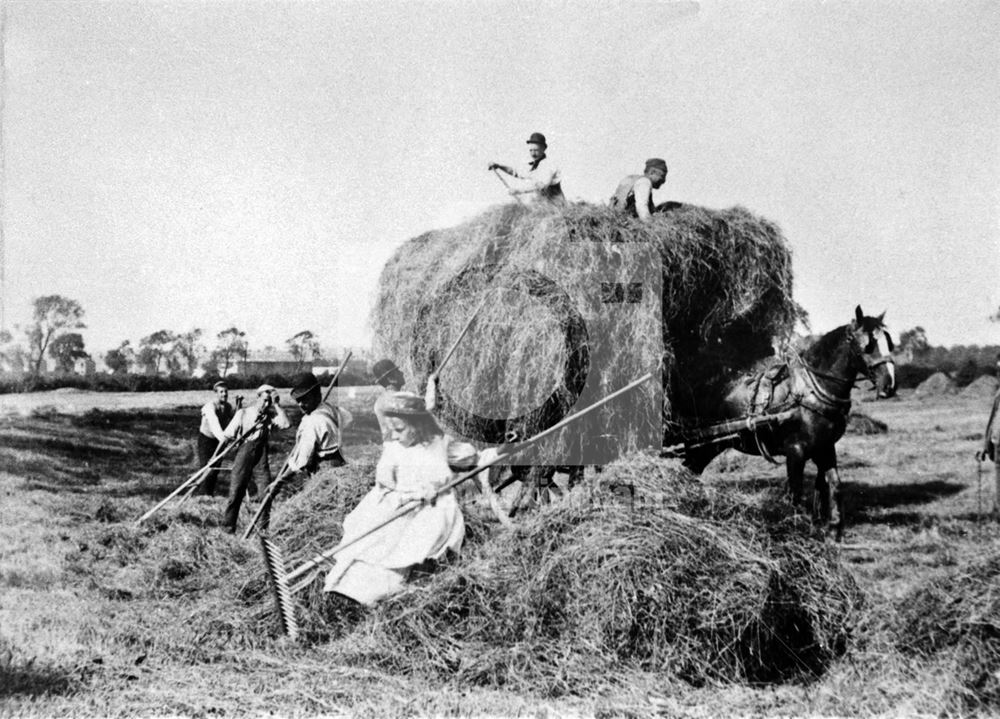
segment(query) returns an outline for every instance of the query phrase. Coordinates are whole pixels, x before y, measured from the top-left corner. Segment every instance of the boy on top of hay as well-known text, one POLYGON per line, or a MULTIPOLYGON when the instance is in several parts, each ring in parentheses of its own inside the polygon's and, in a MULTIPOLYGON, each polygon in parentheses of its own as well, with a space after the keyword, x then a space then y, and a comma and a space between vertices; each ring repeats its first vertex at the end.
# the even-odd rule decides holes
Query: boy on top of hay
POLYGON ((326 578, 324 591, 339 593, 367 606, 401 591, 412 568, 428 560, 441 560, 449 551, 458 553, 464 539, 465 521, 454 490, 438 495, 442 487, 452 479, 455 472, 495 458, 495 449, 480 453, 471 445, 457 441, 446 435, 428 411, 422 398, 410 392, 395 392, 388 395, 383 407, 391 439, 385 445, 375 471, 375 485, 354 509, 344 518, 343 535, 335 565, 326 578), (413 510, 377 530, 371 530, 407 505, 413 510))
POLYGON ((678 209, 683 204, 675 202, 665 202, 654 206, 652 191, 661 187, 665 182, 669 170, 664 160, 659 158, 651 158, 646 161, 643 175, 627 175, 619 184, 610 200, 610 207, 637 218, 644 222, 650 220, 653 214, 666 212, 678 209))

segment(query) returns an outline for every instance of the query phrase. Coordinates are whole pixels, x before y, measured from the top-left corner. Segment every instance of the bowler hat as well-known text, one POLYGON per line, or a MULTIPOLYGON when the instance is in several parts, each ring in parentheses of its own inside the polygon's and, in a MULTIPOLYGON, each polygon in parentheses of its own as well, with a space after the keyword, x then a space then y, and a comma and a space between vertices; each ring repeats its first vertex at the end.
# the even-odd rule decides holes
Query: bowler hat
POLYGON ((645 169, 655 168, 661 170, 665 175, 668 171, 667 166, 664 160, 659 158, 651 158, 646 161, 645 165, 645 169))
POLYGON ((536 132, 531 134, 530 138, 527 140, 527 144, 537 144, 547 148, 546 137, 541 133, 536 132))
POLYGON ((316 378, 312 373, 304 372, 294 376, 293 381, 293 386, 291 392, 292 399, 297 399, 307 394, 314 389, 318 388, 319 384, 316 378))
POLYGON ((410 392, 393 392, 385 397, 382 406, 382 411, 387 415, 406 416, 429 415, 424 399, 418 395, 410 392))
POLYGON ((376 362, 372 368, 372 373, 377 384, 381 384, 388 376, 394 372, 400 372, 399 368, 390 359, 383 359, 376 362))

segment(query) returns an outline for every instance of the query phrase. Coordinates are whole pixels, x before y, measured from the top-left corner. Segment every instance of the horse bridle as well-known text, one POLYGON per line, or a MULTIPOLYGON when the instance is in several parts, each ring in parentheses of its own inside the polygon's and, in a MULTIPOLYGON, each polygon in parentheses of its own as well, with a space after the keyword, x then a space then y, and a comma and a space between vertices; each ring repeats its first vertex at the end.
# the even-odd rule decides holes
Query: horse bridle
MULTIPOLYGON (((851 398, 840 398, 833 395, 816 381, 818 377, 845 385, 855 386, 855 380, 850 380, 823 372, 813 367, 800 355, 796 353, 798 361, 802 366, 814 394, 821 402, 833 407, 842 408, 850 408, 851 398)), ((871 359, 870 352, 865 351, 855 339, 854 330, 848 329, 843 339, 850 344, 852 355, 859 356, 863 363, 865 377, 876 386, 875 369, 880 365, 894 362, 893 358, 889 355, 871 359)), ((869 333, 872 338, 870 344, 874 344, 874 337, 869 333)))

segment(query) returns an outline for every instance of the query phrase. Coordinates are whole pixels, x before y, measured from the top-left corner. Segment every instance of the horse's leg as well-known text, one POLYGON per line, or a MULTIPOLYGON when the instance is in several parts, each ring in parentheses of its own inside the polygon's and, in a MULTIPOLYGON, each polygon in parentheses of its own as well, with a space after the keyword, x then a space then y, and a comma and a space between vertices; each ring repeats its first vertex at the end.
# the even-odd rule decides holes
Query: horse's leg
POLYGON ((792 504, 796 507, 801 507, 803 502, 803 483, 805 463, 805 455, 802 447, 798 444, 791 444, 785 450, 788 488, 792 504))
POLYGON ((816 499, 820 510, 819 519, 825 523, 827 527, 835 532, 837 541, 841 541, 843 534, 843 501, 835 447, 832 443, 829 447, 818 451, 814 460, 817 466, 816 499))

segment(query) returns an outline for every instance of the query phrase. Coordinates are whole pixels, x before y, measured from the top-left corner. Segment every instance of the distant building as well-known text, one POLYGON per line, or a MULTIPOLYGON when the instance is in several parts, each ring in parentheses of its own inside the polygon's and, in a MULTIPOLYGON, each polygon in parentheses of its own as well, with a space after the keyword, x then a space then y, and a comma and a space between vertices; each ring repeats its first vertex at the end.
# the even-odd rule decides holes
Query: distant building
POLYGON ((74 362, 73 369, 73 373, 86 377, 92 377, 96 372, 96 364, 93 359, 89 357, 76 359, 74 362))
POLYGON ((313 367, 312 360, 300 361, 286 351, 272 351, 263 350, 248 352, 246 358, 240 357, 230 365, 227 375, 236 374, 247 376, 254 375, 263 376, 274 374, 289 376, 295 373, 311 371, 313 367))

